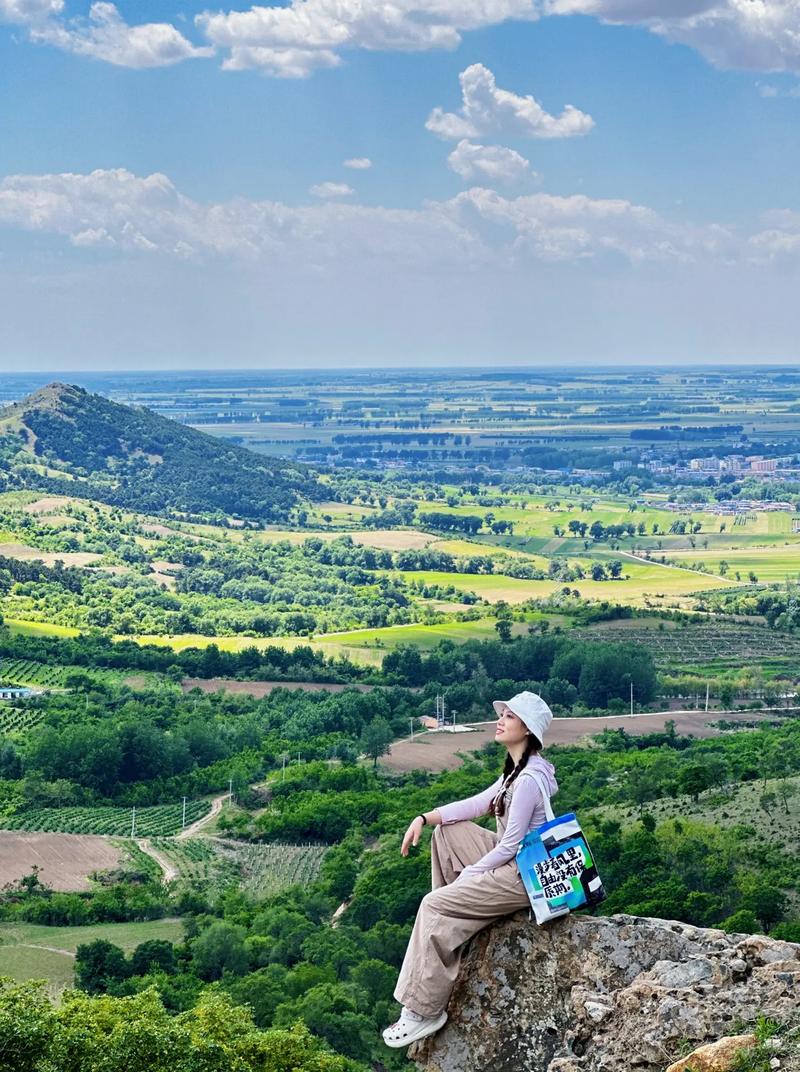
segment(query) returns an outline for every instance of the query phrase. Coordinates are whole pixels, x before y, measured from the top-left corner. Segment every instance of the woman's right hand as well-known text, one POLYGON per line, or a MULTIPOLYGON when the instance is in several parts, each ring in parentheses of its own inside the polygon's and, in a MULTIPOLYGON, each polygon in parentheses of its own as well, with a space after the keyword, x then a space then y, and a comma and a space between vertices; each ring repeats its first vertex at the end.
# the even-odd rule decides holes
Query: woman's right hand
POLYGON ((400 852, 405 858, 408 854, 410 846, 416 846, 419 842, 424 824, 421 816, 417 816, 410 824, 403 838, 400 852))

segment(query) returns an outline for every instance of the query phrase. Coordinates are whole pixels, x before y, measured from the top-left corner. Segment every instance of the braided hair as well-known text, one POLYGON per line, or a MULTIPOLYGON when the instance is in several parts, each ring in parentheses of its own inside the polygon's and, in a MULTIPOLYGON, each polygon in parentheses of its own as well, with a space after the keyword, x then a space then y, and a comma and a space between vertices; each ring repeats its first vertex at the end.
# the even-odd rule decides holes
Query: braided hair
POLYGON ((515 765, 510 754, 507 755, 503 771, 503 782, 500 789, 489 805, 489 814, 496 817, 504 815, 506 806, 506 794, 510 786, 525 767, 530 756, 541 751, 542 745, 539 739, 534 734, 528 733, 524 750, 519 760, 515 765))

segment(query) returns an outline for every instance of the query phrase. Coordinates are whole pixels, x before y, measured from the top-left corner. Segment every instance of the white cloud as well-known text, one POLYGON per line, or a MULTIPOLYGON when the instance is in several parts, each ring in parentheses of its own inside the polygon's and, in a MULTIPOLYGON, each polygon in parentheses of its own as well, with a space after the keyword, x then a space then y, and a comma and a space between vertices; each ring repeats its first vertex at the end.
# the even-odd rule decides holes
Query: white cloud
POLYGON ((749 240, 719 226, 669 222, 651 209, 624 200, 594 199, 580 195, 560 197, 542 193, 510 198, 478 186, 444 202, 428 202, 416 210, 366 206, 332 200, 301 206, 243 199, 203 205, 182 195, 164 174, 139 177, 123 169, 79 175, 11 176, 0 182, 0 225, 60 237, 79 247, 115 250, 121 255, 167 256, 178 260, 220 258, 276 264, 292 263, 305 273, 328 265, 349 266, 372 263, 433 271, 444 265, 466 272, 484 267, 509 269, 526 261, 582 261, 614 255, 635 264, 646 262, 685 264, 695 262, 728 263, 740 258, 764 258, 800 245, 800 217, 782 216, 764 221, 767 228, 749 240))
MULTIPOLYGON (((214 45, 229 52, 224 65, 227 69, 261 68, 268 73, 304 77, 320 66, 334 66, 341 50, 356 49, 413 51, 457 47, 464 32, 510 20, 529 21, 548 16, 589 15, 608 23, 642 26, 670 40, 692 46, 716 67, 774 71, 800 71, 800 0, 293 0, 286 6, 253 6, 248 10, 200 14, 196 21, 214 45), (282 59, 283 52, 293 56, 282 59)), ((475 136, 463 127, 446 136, 475 136)))
POLYGON ((31 27, 30 36, 34 42, 48 44, 76 54, 104 61, 114 65, 133 68, 149 68, 171 65, 187 59, 213 55, 213 49, 208 47, 197 48, 173 26, 166 23, 150 23, 130 26, 121 17, 115 5, 104 0, 98 0, 90 6, 88 19, 54 20, 31 27))
POLYGON ((754 259, 761 262, 774 260, 800 254, 800 212, 789 210, 774 210, 763 215, 765 228, 750 237, 749 243, 754 259))
POLYGON ((320 65, 314 53, 326 54, 325 66, 332 66, 330 57, 342 49, 364 48, 369 50, 414 51, 442 48, 453 49, 461 42, 461 32, 510 20, 537 18, 533 0, 357 0, 292 0, 287 6, 252 6, 248 11, 205 12, 197 16, 196 21, 214 45, 230 52, 224 66, 230 69, 260 67, 275 74, 275 53, 294 50, 304 53, 304 62, 293 65, 297 77, 309 74, 320 65))
POLYGON ((281 78, 306 78, 316 69, 335 68, 342 62, 339 56, 331 50, 290 48, 277 49, 261 46, 241 46, 232 49, 229 55, 222 64, 224 70, 237 70, 260 69, 262 73, 281 78))
POLYGON ((770 71, 800 71, 800 0, 543 0, 542 15, 587 14, 612 23, 641 24, 670 41, 682 43, 695 49, 716 67, 770 71))
POLYGON ((359 170, 364 170, 372 168, 372 162, 369 158, 363 157, 359 157, 357 158, 351 158, 344 161, 343 166, 350 169, 359 170))
POLYGON ((0 22, 24 25, 36 23, 62 12, 64 5, 64 0, 0 0, 0 22))
POLYGON ((348 184, 328 181, 310 187, 309 192, 314 196, 321 199, 335 199, 353 196, 355 192, 348 184))
POLYGON ((516 151, 505 147, 480 145, 463 138, 448 156, 448 166, 463 179, 468 181, 513 182, 532 177, 539 177, 530 168, 529 161, 516 151))
POLYGON ((773 84, 757 83, 756 86, 758 92, 761 97, 766 99, 785 98, 800 98, 800 85, 795 85, 788 88, 784 88, 773 84))
POLYGON ((443 138, 470 138, 483 135, 504 135, 546 138, 559 138, 585 134, 595 125, 592 117, 567 104, 559 116, 550 115, 531 95, 523 96, 498 88, 493 73, 482 64, 473 64, 459 74, 462 93, 462 107, 458 113, 449 113, 438 107, 432 111, 426 123, 426 129, 443 138))

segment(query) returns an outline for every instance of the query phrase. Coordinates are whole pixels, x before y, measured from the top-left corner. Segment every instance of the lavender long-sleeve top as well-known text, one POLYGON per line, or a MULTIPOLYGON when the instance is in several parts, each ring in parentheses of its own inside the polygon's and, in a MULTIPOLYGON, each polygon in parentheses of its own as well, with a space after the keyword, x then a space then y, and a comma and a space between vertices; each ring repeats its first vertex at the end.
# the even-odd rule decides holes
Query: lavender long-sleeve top
MULTIPOLYGON (((502 816, 497 816, 498 843, 478 861, 464 868, 459 877, 477 874, 497 868, 514 858, 522 838, 532 829, 545 821, 545 803, 537 781, 531 776, 533 772, 540 774, 548 787, 550 796, 554 796, 558 789, 553 765, 539 755, 531 756, 525 768, 506 791, 506 813, 502 816)), ((437 808, 443 824, 473 819, 488 814, 490 802, 504 784, 502 774, 486 789, 476 795, 437 808)))

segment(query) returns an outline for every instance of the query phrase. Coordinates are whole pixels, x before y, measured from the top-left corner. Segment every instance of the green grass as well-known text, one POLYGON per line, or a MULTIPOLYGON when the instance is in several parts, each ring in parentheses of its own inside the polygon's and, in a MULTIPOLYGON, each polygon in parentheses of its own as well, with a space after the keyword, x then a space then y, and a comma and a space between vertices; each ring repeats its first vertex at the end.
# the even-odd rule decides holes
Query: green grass
POLYGON ((0 923, 0 941, 2 948, 14 945, 33 945, 50 946, 73 954, 79 945, 99 939, 109 940, 129 953, 141 942, 157 938, 178 943, 183 937, 183 924, 181 919, 169 918, 149 921, 59 927, 25 923, 0 923))
POLYGON ((418 503, 418 514, 437 512, 461 516, 468 515, 483 516, 490 511, 496 520, 513 521, 516 536, 552 537, 555 524, 565 529, 571 519, 584 521, 590 526, 595 520, 607 525, 645 522, 649 533, 655 521, 665 530, 680 517, 687 518, 691 512, 692 519, 701 523, 703 532, 716 532, 721 520, 715 515, 699 511, 690 511, 680 514, 650 506, 642 506, 633 511, 629 510, 629 500, 624 498, 598 498, 588 494, 579 497, 559 496, 561 506, 547 510, 547 504, 554 501, 553 497, 534 496, 526 497, 527 507, 515 506, 485 507, 468 502, 453 508, 430 500, 418 503), (594 505, 592 511, 580 511, 579 501, 592 501, 594 505))
POLYGON ((23 923, 0 923, 0 976, 8 976, 18 981, 45 979, 50 995, 57 1001, 62 991, 74 985, 74 955, 79 945, 102 939, 112 942, 129 953, 145 940, 160 939, 176 943, 183 939, 183 922, 179 919, 162 919, 133 923, 116 923, 71 927, 56 927, 23 923))
POLYGON ((668 555, 679 563, 702 562, 718 573, 720 561, 725 560, 729 566, 728 579, 733 577, 738 570, 745 581, 752 570, 761 582, 781 581, 788 578, 796 580, 800 575, 800 540, 792 543, 773 544, 756 548, 720 550, 716 548, 672 551, 668 555))
MULTIPOLYGON (((795 856, 800 838, 800 792, 789 798, 785 807, 781 800, 767 812, 759 805, 759 799, 764 790, 764 781, 734 783, 729 797, 708 789, 695 804, 690 796, 679 796, 675 798, 662 798, 644 805, 644 810, 650 813, 659 821, 672 818, 691 819, 727 827, 742 824, 751 826, 757 831, 757 840, 785 848, 787 855, 795 856)), ((638 821, 639 813, 638 807, 621 803, 595 808, 593 814, 614 819, 628 826, 638 821)), ((778 793, 780 785, 779 779, 766 781, 766 789, 778 793)), ((800 789, 800 778, 788 779, 796 790, 800 789)))
MULTIPOLYGON (((677 569, 650 562, 639 561, 627 556, 605 554, 603 558, 618 557, 623 563, 623 573, 628 578, 620 581, 594 581, 586 577, 569 583, 570 588, 577 589, 583 597, 629 604, 641 604, 647 597, 683 595, 709 588, 731 586, 731 582, 716 576, 703 574, 686 569, 677 569)), ((433 571, 410 571, 391 575, 403 577, 407 582, 417 580, 426 584, 453 585, 460 590, 474 593, 492 602, 502 599, 510 603, 520 603, 528 599, 546 596, 563 587, 565 582, 550 580, 522 580, 498 574, 464 574, 433 571)), ((574 560, 588 573, 591 567, 591 557, 580 558, 576 556, 574 560)))
POLYGON ((74 956, 52 950, 32 948, 25 945, 4 945, 0 946, 0 976, 7 976, 20 982, 32 979, 42 979, 48 982, 47 991, 55 1000, 63 990, 74 985, 74 956))
POLYGON ((11 619, 5 618, 4 623, 11 632, 23 635, 73 637, 80 635, 80 629, 47 622, 36 622, 11 619))

